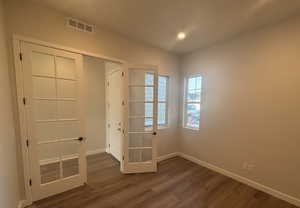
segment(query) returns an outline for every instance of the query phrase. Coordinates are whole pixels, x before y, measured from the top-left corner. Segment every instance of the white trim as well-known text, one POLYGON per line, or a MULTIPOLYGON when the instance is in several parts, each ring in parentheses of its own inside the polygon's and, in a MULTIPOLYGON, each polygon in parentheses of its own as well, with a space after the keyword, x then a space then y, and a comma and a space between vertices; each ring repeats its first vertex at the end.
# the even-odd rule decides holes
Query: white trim
POLYGON ((37 45, 44 46, 51 48, 62 50, 69 52, 76 53, 82 55, 98 58, 109 61, 117 63, 125 64, 125 61, 111 57, 108 57, 101 54, 91 53, 82 50, 74 49, 76 48, 67 47, 57 44, 55 44, 48 42, 35 39, 13 34, 13 40, 20 41, 22 41, 35 44, 37 45))
POLYGON ((233 179, 249 186, 261 191, 269 194, 275 197, 288 202, 297 206, 300 207, 300 199, 297 198, 281 192, 272 188, 254 181, 247 178, 239 175, 232 172, 216 166, 207 162, 198 159, 192 156, 188 155, 184 153, 179 153, 179 156, 190 161, 214 171, 226 176, 227 176, 233 179))
POLYGON ((14 65, 16 81, 15 85, 17 90, 16 90, 18 102, 18 115, 19 129, 21 133, 21 147, 22 151, 23 169, 23 175, 25 194, 25 200, 28 205, 32 204, 32 195, 31 188, 28 182, 29 181, 31 177, 30 166, 30 159, 31 155, 29 150, 27 146, 27 127, 26 122, 27 124, 25 106, 23 105, 24 91, 24 81, 22 69, 22 61, 21 61, 19 56, 21 52, 21 45, 19 40, 13 38, 13 40, 14 65))
POLYGON ((106 149, 104 148, 101 149, 89 150, 88 150, 86 154, 88 156, 89 156, 102 153, 106 152, 106 149))
POLYGON ((106 153, 110 154, 110 149, 107 147, 105 150, 106 153))
POLYGON ((175 153, 172 153, 164 155, 157 157, 157 162, 161 162, 168 159, 179 156, 181 153, 177 152, 173 152, 175 153))
POLYGON ((32 203, 26 200, 22 200, 20 201, 19 202, 17 208, 24 208, 31 205, 32 203))

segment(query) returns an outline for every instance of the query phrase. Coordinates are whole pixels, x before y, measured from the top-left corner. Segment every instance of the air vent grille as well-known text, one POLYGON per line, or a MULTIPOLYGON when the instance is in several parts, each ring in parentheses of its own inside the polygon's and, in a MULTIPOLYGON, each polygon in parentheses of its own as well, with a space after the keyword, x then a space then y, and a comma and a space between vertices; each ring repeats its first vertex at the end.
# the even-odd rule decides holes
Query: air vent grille
POLYGON ((72 18, 67 18, 67 26, 74 29, 84 32, 88 32, 90 33, 94 32, 95 27, 92 25, 86 23, 82 21, 72 18))

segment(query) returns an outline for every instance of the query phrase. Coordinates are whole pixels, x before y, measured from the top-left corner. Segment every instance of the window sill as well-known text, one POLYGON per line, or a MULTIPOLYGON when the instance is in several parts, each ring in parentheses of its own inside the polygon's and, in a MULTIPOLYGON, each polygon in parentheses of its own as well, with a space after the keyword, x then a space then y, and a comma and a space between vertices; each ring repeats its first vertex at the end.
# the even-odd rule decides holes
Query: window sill
POLYGON ((162 130, 167 129, 170 127, 168 126, 158 126, 158 130, 162 130))
POLYGON ((195 131, 199 131, 200 129, 201 128, 197 128, 187 127, 183 127, 183 129, 191 130, 195 131))

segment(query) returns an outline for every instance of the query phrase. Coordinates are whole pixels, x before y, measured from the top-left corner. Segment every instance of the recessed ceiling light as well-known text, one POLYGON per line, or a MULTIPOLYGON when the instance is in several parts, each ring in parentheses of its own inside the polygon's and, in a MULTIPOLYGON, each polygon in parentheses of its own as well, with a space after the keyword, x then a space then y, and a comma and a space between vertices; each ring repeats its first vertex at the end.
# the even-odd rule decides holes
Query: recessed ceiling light
POLYGON ((182 40, 186 38, 186 34, 183 32, 181 32, 177 34, 177 39, 182 40))

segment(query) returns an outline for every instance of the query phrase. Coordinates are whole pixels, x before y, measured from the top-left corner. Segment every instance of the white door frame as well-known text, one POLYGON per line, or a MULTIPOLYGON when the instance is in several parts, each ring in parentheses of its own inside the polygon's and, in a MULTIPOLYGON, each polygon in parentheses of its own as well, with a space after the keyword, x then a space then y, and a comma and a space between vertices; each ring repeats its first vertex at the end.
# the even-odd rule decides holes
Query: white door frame
MULTIPOLYGON (((22 63, 21 58, 22 60, 21 47, 20 48, 21 42, 25 42, 46 47, 52 48, 83 55, 97 58, 121 64, 123 69, 126 62, 122 60, 104 56, 99 54, 91 53, 84 51, 51 43, 34 39, 21 36, 17 35, 13 35, 13 43, 14 65, 16 83, 14 83, 16 86, 17 99, 18 107, 18 125, 17 127, 20 134, 21 147, 22 151, 23 169, 24 180, 25 198, 23 202, 23 206, 27 206, 31 205, 33 201, 30 183, 30 179, 32 178, 30 170, 30 158, 31 156, 27 146, 27 139, 28 123, 26 120, 25 111, 23 101, 24 103, 24 81, 22 69, 22 63)), ((122 166, 122 159, 121 161, 121 168, 122 166)))

